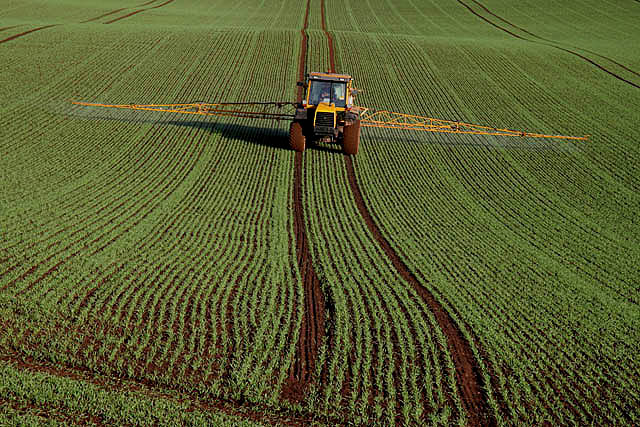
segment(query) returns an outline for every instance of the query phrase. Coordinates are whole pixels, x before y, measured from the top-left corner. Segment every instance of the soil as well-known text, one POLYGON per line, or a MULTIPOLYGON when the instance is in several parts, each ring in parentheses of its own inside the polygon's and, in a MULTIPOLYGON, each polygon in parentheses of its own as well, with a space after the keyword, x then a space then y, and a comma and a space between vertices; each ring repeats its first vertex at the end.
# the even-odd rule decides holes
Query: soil
POLYGON ((93 18, 88 19, 84 21, 81 21, 81 23, 86 23, 90 22, 95 21, 104 17, 117 13, 127 9, 125 8, 121 8, 112 11, 93 18))
MULTIPOLYGON (((529 42, 543 44, 571 54, 595 66, 601 70, 609 74, 617 79, 626 83, 632 86, 640 89, 640 85, 637 84, 628 80, 599 64, 579 53, 569 49, 553 44, 541 42, 537 40, 532 40, 521 36, 493 22, 475 11, 467 4, 461 0, 456 0, 473 14, 489 24, 503 31, 516 38, 529 42)), ((509 22, 489 11, 486 7, 477 2, 474 2, 490 14, 504 22, 509 22)), ((526 33, 532 34, 510 23, 508 24, 523 31, 526 33)), ((637 73, 623 66, 624 69, 633 73, 637 73)), ((542 38, 535 36, 536 37, 543 40, 542 38)))
MULTIPOLYGON (((294 175, 293 203, 294 213, 294 230, 296 242, 296 256, 304 290, 304 311, 299 338, 296 348, 295 359, 282 392, 282 397, 287 400, 296 402, 302 400, 313 374, 319 346, 323 340, 325 329, 325 301, 320 282, 314 270, 304 222, 304 210, 302 197, 303 191, 303 153, 295 152, 294 175)), ((306 29, 308 25, 308 19, 310 0, 308 0, 306 6, 304 26, 301 32, 302 38, 299 67, 299 73, 300 81, 304 79, 306 63, 307 43, 306 29)), ((298 103, 303 99, 303 88, 299 88, 298 95, 298 103)))
POLYGON ((0 40, 0 44, 17 38, 37 31, 53 27, 58 25, 59 24, 54 24, 52 25, 48 25, 35 28, 15 35, 9 37, 2 40, 0 40))
POLYGON ((334 46, 333 39, 331 35, 327 30, 326 26, 325 11, 325 5, 324 0, 321 0, 321 17, 322 29, 328 41, 329 54, 330 68, 329 73, 336 73, 335 61, 334 46))
POLYGON ((359 211, 371 233, 390 260, 401 277, 410 284, 429 306, 446 338, 448 346, 455 368, 455 373, 461 399, 468 418, 468 425, 478 425, 495 424, 487 399, 483 391, 483 381, 478 364, 473 355, 470 345, 449 314, 433 295, 421 285, 415 276, 404 263, 382 234, 372 217, 367 208, 357 182, 352 157, 344 155, 344 157, 350 186, 359 211), (491 420, 486 419, 491 416, 491 420))
MULTIPOLYGON (((174 1, 176 0, 169 0, 165 2, 158 5, 154 6, 144 9, 139 9, 109 21, 105 22, 105 24, 110 24, 145 11, 161 7, 174 1)), ((150 4, 151 2, 147 3, 145 4, 150 4)))
POLYGON ((289 378, 283 390, 283 398, 292 401, 301 401, 313 374, 319 346, 323 339, 325 328, 325 302, 320 282, 314 270, 309 245, 306 234, 304 220, 304 213, 302 197, 303 169, 303 153, 297 152, 295 157, 293 202, 294 206, 294 227, 296 239, 296 256, 304 290, 304 312, 296 352, 295 360, 291 370, 289 378))

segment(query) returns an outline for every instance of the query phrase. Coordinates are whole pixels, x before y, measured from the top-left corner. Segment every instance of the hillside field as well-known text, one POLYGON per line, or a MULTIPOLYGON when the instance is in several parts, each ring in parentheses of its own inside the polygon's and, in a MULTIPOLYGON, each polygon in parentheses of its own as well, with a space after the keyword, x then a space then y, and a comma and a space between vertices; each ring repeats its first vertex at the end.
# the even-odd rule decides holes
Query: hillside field
POLYGON ((59 0, 2 0, 0 14, 0 425, 33 425, 640 425, 640 1, 450 0, 59 0), (347 156, 334 146, 320 145, 298 154, 288 148, 289 123, 230 117, 209 117, 76 106, 71 101, 117 104, 157 104, 228 101, 295 101, 304 72, 328 70, 351 74, 359 91, 358 106, 546 134, 590 136, 586 142, 364 128, 358 155, 347 156))

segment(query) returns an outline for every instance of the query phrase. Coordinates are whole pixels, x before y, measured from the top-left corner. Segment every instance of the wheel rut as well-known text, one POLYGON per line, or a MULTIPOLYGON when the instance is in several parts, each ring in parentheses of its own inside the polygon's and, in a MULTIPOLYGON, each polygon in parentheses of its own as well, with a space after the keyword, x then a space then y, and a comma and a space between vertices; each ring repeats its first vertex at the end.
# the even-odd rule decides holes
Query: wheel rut
MULTIPOLYGON (((9 37, 2 40, 0 40, 0 44, 10 41, 23 36, 27 35, 31 33, 49 28, 57 26, 59 24, 50 24, 52 25, 48 25, 39 27, 20 33, 14 35, 9 37)), ((7 29, 9 28, 4 28, 7 29)))
MULTIPOLYGON (((561 44, 560 42, 542 37, 531 32, 522 27, 516 25, 504 18, 496 14, 486 7, 484 4, 477 0, 470 0, 477 5, 490 15, 493 16, 502 22, 527 34, 542 41, 556 45, 561 44)), ((608 61, 633 74, 640 77, 640 73, 631 69, 624 65, 609 57, 587 49, 574 46, 570 47, 581 50, 590 53, 608 61)))
MULTIPOLYGON (((79 22, 81 23, 86 23, 95 21, 100 19, 117 13, 125 10, 128 8, 124 7, 126 8, 122 8, 111 11, 103 14, 96 17, 90 18, 84 21, 79 22)), ((139 5, 136 7, 143 7, 151 4, 159 0, 152 0, 147 2, 146 2, 139 5)))
MULTIPOLYGON (((462 0, 457 0, 458 2, 474 15, 478 17, 487 23, 516 38, 533 43, 545 45, 565 52, 577 57, 591 64, 615 78, 636 88, 640 89, 640 85, 637 84, 621 76, 598 63, 587 57, 577 52, 542 40, 546 40, 534 35, 523 29, 514 25, 492 13, 485 7, 479 3, 475 2, 488 13, 508 24, 522 31, 541 40, 533 40, 515 33, 514 32, 495 23, 486 17, 480 14, 462 0)), ((633 73, 637 73, 608 58, 604 57, 604 58, 616 64, 633 73)), ((603 57, 602 56, 594 53, 593 54, 603 57)))
MULTIPOLYGON (((356 178, 352 156, 346 155, 344 157, 349 185, 358 209, 370 232, 389 259, 400 276, 413 287, 431 310, 440 328, 446 337, 448 348, 455 366, 455 375, 461 400, 467 416, 469 425, 479 425, 496 424, 484 390, 485 385, 481 374, 481 370, 474 356, 471 346, 450 315, 430 291, 423 287, 385 238, 376 224, 367 208, 356 178)), ((322 29, 328 39, 331 68, 330 72, 336 72, 335 65, 333 38, 326 28, 326 21, 324 0, 321 0, 321 15, 322 29)))
POLYGON ((480 368, 473 354, 470 344, 456 325, 452 317, 430 291, 423 287, 382 234, 367 208, 356 178, 353 161, 350 156, 344 155, 345 163, 349 184, 358 209, 367 227, 398 273, 404 280, 412 286, 429 307, 446 338, 449 351, 455 367, 455 376, 463 406, 469 419, 469 425, 478 425, 495 424, 483 387, 485 387, 480 368))
MULTIPOLYGON (((153 6, 143 9, 136 10, 134 11, 114 19, 113 19, 103 23, 105 24, 111 24, 118 21, 135 15, 145 11, 154 9, 162 7, 176 0, 168 0, 158 5, 153 6)), ((154 2, 148 2, 150 3, 146 3, 144 4, 149 4, 154 2)))
MULTIPOLYGON (((324 337, 325 324, 325 302, 320 282, 313 267, 309 243, 307 238, 304 221, 303 190, 303 152, 296 152, 294 162, 294 175, 293 202, 295 245, 297 263, 303 286, 303 312, 301 328, 295 354, 295 358, 290 370, 289 377, 282 390, 282 398, 291 401, 302 401, 313 375, 319 347, 324 337)), ((306 6, 304 25, 301 32, 302 38, 299 67, 299 80, 303 80, 306 67, 307 39, 306 30, 308 26, 308 20, 310 0, 308 0, 306 6)), ((298 103, 303 99, 303 90, 299 87, 298 96, 298 103)))

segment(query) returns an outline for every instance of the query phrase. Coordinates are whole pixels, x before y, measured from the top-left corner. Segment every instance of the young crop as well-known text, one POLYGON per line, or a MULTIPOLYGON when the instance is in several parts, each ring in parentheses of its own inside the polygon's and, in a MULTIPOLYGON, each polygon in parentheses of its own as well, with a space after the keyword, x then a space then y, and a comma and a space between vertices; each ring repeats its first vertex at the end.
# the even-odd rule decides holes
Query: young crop
POLYGON ((335 2, 326 0, 205 4, 195 0, 168 0, 126 6, 89 1, 67 9, 54 4, 38 9, 22 6, 3 10, 0 35, 0 350, 0 424, 140 424, 185 425, 262 423, 415 425, 518 424, 638 424, 638 348, 639 171, 640 73, 637 57, 639 8, 631 2, 608 5, 586 0, 578 7, 497 0, 335 2), (323 143, 298 156, 286 149, 288 123, 226 117, 205 119, 138 111, 103 111, 70 105, 69 100, 126 103, 293 101, 303 73, 332 69, 352 75, 360 91, 355 104, 366 107, 547 133, 592 134, 589 143, 492 136, 431 134, 384 129, 364 129, 358 155, 349 158, 323 143), (468 402, 471 389, 479 391, 475 406, 468 402))

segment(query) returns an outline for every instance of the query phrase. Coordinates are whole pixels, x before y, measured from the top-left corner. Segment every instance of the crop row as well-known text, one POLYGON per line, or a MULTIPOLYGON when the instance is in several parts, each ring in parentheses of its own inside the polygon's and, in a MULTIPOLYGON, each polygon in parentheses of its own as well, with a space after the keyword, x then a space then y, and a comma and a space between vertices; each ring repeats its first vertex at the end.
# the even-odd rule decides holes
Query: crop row
POLYGON ((0 369, 3 379, 0 390, 0 420, 5 424, 63 425, 146 424, 152 423, 167 424, 190 424, 214 423, 218 425, 254 425, 238 416, 230 415, 208 408, 198 407, 192 403, 168 398, 157 393, 141 390, 114 390, 113 385, 102 383, 96 378, 91 381, 81 381, 75 376, 57 376, 45 371, 25 370, 22 363, 7 362, 3 360, 0 364, 0 369))
POLYGON ((310 151, 305 158, 306 184, 305 201, 308 229, 313 243, 313 258, 329 307, 326 346, 320 357, 322 363, 318 373, 321 385, 312 395, 311 401, 316 400, 320 413, 345 410, 356 420, 421 422, 426 418, 451 420, 459 410, 452 380, 452 363, 446 349, 444 338, 433 317, 411 288, 405 285, 370 236, 360 219, 354 201, 349 195, 346 177, 338 166, 343 161, 341 156, 310 151))
MULTIPOLYGON (((146 131, 135 139, 120 133, 127 145, 113 151, 129 151, 126 158, 95 164, 95 180, 80 183, 70 178, 69 193, 60 193, 39 217, 53 215, 35 245, 14 242, 5 263, 19 266, 2 276, 2 285, 23 298, 38 300, 44 307, 53 307, 74 320, 64 325, 63 336, 48 337, 57 343, 44 350, 40 335, 27 326, 12 340, 50 358, 86 365, 98 371, 153 379, 162 383, 200 384, 207 393, 274 401, 291 362, 298 318, 292 307, 301 306, 288 252, 291 226, 289 210, 291 152, 272 149, 271 144, 282 145, 284 123, 265 133, 260 122, 229 120, 214 122, 168 117, 155 118, 160 123, 142 124, 146 131), (26 260, 37 268, 23 267, 26 260)), ((126 83, 109 88, 102 96, 120 103, 125 94, 139 101, 149 92, 193 102, 195 97, 226 100, 287 98, 292 96, 295 71, 263 58, 291 56, 297 47, 297 33, 222 34, 219 39, 238 55, 221 57, 214 52, 200 50, 194 61, 178 58, 188 72, 160 73, 151 63, 160 61, 157 55, 135 73, 153 70, 151 75, 141 75, 126 83), (259 82, 274 79, 283 83, 273 88, 259 82)), ((103 123, 99 116, 92 119, 105 129, 96 136, 109 140, 108 134, 123 123, 111 116, 103 123)), ((184 52, 172 47, 171 54, 184 52)), ((13 225, 21 226, 18 215, 13 225)))
MULTIPOLYGON (((47 229, 47 223, 37 223, 37 229, 46 236, 37 242, 43 246, 53 239, 68 238, 87 231, 87 226, 95 224, 99 227, 105 222, 110 223, 145 200, 152 201, 158 197, 150 191, 154 182, 151 178, 156 177, 155 185, 165 185, 168 181, 162 177, 167 173, 166 163, 176 154, 188 152, 166 142, 164 134, 175 129, 182 134, 195 131, 187 126, 162 126, 151 128, 143 122, 143 128, 148 129, 144 135, 134 117, 134 124, 127 124, 123 137, 128 139, 132 137, 127 131, 135 131, 140 140, 128 141, 128 147, 120 147, 120 143, 116 143, 114 150, 117 155, 106 158, 88 159, 81 157, 76 162, 94 162, 102 167, 94 167, 88 178, 77 181, 71 179, 73 186, 61 194, 54 194, 55 198, 42 206, 42 211, 50 218, 49 223, 61 225, 57 228, 47 229), (52 212, 51 205, 59 209, 52 212), (51 218, 53 212, 61 214, 51 218)), ((178 79, 178 83, 169 80, 161 81, 159 89, 165 91, 173 87, 188 94, 193 92, 196 83, 202 85, 203 81, 198 79, 200 70, 196 66, 186 74, 186 78, 181 78, 181 73, 176 69, 174 74, 169 74, 168 78, 178 79)), ((79 139, 86 134, 86 120, 73 117, 60 124, 75 127, 79 139)), ((113 129, 114 122, 109 115, 106 120, 99 125, 107 126, 107 133, 113 129)), ((139 95, 130 95, 140 99, 152 89, 144 86, 139 89, 139 95)), ((135 81, 121 89, 128 92, 137 87, 135 81)), ((204 58, 194 62, 199 67, 206 67, 207 63, 204 58)), ((147 75, 144 81, 153 82, 158 77, 147 75)), ((155 120, 170 121, 176 117, 159 118, 155 120)), ((178 98, 186 96, 178 92, 174 96, 178 98)), ((12 256, 17 257, 16 250, 12 249, 12 256)), ((39 213, 30 209, 30 215, 39 213)), ((120 93, 119 88, 114 88, 116 94, 120 93)), ((29 251, 38 251, 38 247, 29 251)), ((99 133, 95 138, 102 138, 99 133)))
MULTIPOLYGON (((630 249, 612 233, 592 235, 598 224, 579 221, 563 193, 536 182, 525 168, 556 167, 550 174, 568 175, 586 181, 595 179, 576 167, 550 160, 552 153, 563 160, 569 154, 561 150, 530 150, 537 142, 518 142, 510 149, 509 142, 492 139, 488 143, 474 137, 404 134, 385 131, 368 131, 363 138, 364 151, 356 159, 356 169, 368 206, 392 243, 426 284, 431 283, 448 302, 451 310, 479 336, 501 382, 497 393, 504 395, 507 407, 505 416, 526 421, 532 418, 563 420, 574 416, 577 422, 609 419, 625 412, 630 401, 621 395, 623 388, 631 386, 629 372, 619 373, 608 369, 613 359, 630 357, 632 306, 625 305, 626 310, 610 312, 631 294, 631 272, 618 269, 614 250, 630 249), (577 322, 569 301, 579 295, 590 318, 614 317, 622 328, 606 330, 607 340, 624 341, 624 351, 609 353, 609 362, 602 362, 602 335, 594 333, 599 321, 577 322), (591 391, 596 378, 605 377, 616 400, 608 403, 610 410, 601 411, 585 402, 598 399, 591 391), (602 291, 608 281, 616 283, 614 292, 602 291), (602 254, 596 258, 589 254, 594 252, 602 254)), ((422 40, 344 35, 338 35, 338 51, 344 67, 366 69, 359 77, 361 87, 367 88, 360 101, 366 106, 429 114, 435 111, 449 118, 465 118, 478 111, 499 123, 502 116, 509 120, 510 110, 499 105, 524 90, 516 77, 514 93, 499 93, 505 68, 493 71, 491 65, 476 57, 464 62, 466 52, 460 48, 442 45, 443 51, 434 50, 426 57, 422 40), (475 96, 477 86, 449 78, 451 67, 441 71, 435 64, 446 64, 444 57, 453 58, 467 79, 484 72, 483 83, 496 100, 475 96), (374 57, 393 58, 387 66, 375 62, 374 57), (351 55, 356 45, 363 51, 375 54, 351 55), (379 82, 396 82, 391 88, 379 82), (487 101, 496 108, 486 110, 487 101), (468 66, 478 62, 478 70, 468 66)), ((525 118, 529 112, 525 104, 520 112, 525 118)), ((549 117, 540 123, 553 123, 549 117)))

